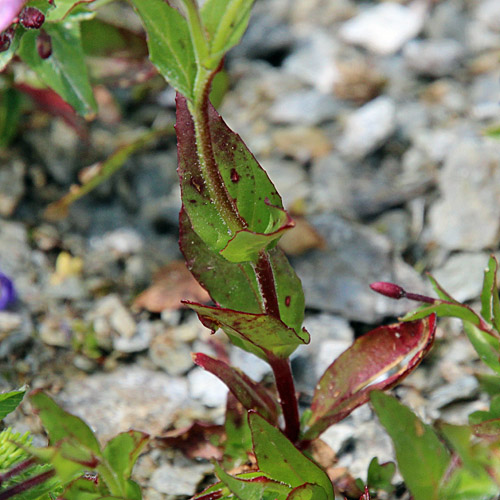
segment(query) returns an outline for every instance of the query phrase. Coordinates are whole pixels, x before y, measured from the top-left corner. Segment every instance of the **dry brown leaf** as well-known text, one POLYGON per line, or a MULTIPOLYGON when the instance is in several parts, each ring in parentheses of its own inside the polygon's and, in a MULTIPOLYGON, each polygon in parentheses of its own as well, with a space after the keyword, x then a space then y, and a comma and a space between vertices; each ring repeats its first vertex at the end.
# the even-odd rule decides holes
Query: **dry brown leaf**
POLYGON ((210 297, 207 291, 202 288, 187 269, 184 261, 173 261, 166 266, 158 270, 154 277, 152 285, 138 296, 133 303, 133 307, 139 309, 145 309, 154 313, 159 313, 166 309, 176 309, 186 307, 181 303, 181 299, 196 302, 205 303, 210 301, 210 297))
POLYGON ((326 241, 306 219, 302 217, 294 217, 295 227, 285 232, 280 240, 279 245, 286 254, 294 256, 302 254, 311 249, 326 249, 326 241))

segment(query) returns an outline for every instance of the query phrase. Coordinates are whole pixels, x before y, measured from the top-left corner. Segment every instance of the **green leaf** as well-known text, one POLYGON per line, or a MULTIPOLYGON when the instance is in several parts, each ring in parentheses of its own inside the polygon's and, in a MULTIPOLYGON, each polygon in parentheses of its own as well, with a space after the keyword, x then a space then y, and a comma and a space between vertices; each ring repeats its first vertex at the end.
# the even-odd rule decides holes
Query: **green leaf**
POLYGON ((108 462, 118 478, 125 481, 130 478, 134 464, 147 443, 149 439, 148 434, 138 431, 131 430, 119 434, 108 441, 103 451, 103 456, 108 462))
POLYGON ((68 20, 68 16, 72 16, 72 21, 74 16, 74 11, 81 12, 88 12, 87 6, 83 4, 90 4, 96 0, 58 0, 55 2, 54 8, 51 9, 47 17, 47 21, 52 22, 60 22, 64 20, 68 20))
MULTIPOLYGON (((191 227, 189 219, 184 209, 180 211, 180 246, 186 260, 188 268, 204 288, 208 290, 213 300, 222 307, 256 314, 264 312, 262 301, 254 270, 250 263, 233 263, 226 260, 217 252, 212 252, 191 227), (217 268, 217 272, 212 271, 217 268)), ((283 252, 278 248, 273 248, 268 253, 276 284, 276 290, 279 306, 281 320, 300 334, 304 317, 305 299, 300 281, 283 252)))
POLYGON ((22 401, 26 391, 24 389, 20 390, 12 391, 0 394, 0 420, 4 419, 7 415, 15 410, 22 401))
POLYGON ((287 500, 327 500, 328 496, 325 491, 321 486, 315 484, 307 483, 295 488, 294 488, 287 498, 287 500))
POLYGON ((29 396, 30 402, 36 410, 49 436, 50 443, 55 445, 62 440, 69 438, 80 444, 85 448, 91 451, 97 456, 101 456, 100 446, 93 432, 83 420, 65 411, 56 404, 51 398, 41 391, 34 391, 29 396))
POLYGON ((488 472, 489 467, 494 467, 492 458, 489 452, 485 441, 476 443, 473 434, 473 426, 463 426, 440 423, 439 429, 452 449, 457 453, 461 461, 460 466, 455 468, 440 489, 440 499, 451 500, 469 500, 490 498, 498 492, 498 486, 488 472))
POLYGON ((210 60, 206 62, 210 68, 214 68, 218 66, 219 62, 226 52, 238 43, 246 29, 249 21, 252 7, 254 0, 207 0, 203 5, 201 9, 201 16, 210 40, 209 46, 210 56, 210 60))
POLYGON ((284 231, 292 227, 292 221, 283 209, 281 199, 266 173, 257 162, 239 136, 229 129, 215 109, 210 105, 209 112, 209 125, 215 159, 225 188, 236 207, 240 218, 245 221, 246 227, 234 234, 229 230, 227 223, 222 217, 212 199, 202 174, 197 147, 194 123, 186 102, 182 96, 177 96, 177 121, 176 126, 178 141, 179 173, 183 206, 194 230, 212 251, 219 252, 227 259, 233 262, 256 261, 259 251, 266 248, 272 248, 284 231))
POLYGON ((202 353, 197 353, 193 355, 193 362, 213 374, 223 381, 246 410, 256 410, 265 418, 273 423, 277 423, 278 409, 277 402, 272 398, 268 392, 262 385, 257 383, 240 370, 225 363, 202 353))
POLYGON ((0 149, 6 148, 17 132, 19 120, 21 116, 21 96, 19 92, 12 88, 7 88, 0 96, 0 149))
POLYGON ((495 258, 492 255, 489 260, 488 265, 484 271, 484 276, 482 289, 481 296, 481 314, 485 320, 491 324, 493 315, 492 314, 492 295, 493 289, 496 284, 496 276, 497 272, 498 264, 495 258))
POLYGON ((218 328, 222 328, 233 344, 264 359, 268 359, 268 352, 281 359, 288 358, 298 346, 309 342, 309 334, 304 330, 300 336, 292 329, 288 327, 280 320, 271 316, 263 314, 253 314, 221 308, 200 305, 195 303, 185 302, 190 308, 196 311, 203 324, 215 332, 218 328))
POLYGON ((500 376, 495 374, 485 374, 481 373, 479 374, 475 374, 475 377, 478 379, 481 389, 491 396, 496 395, 500 393, 500 376))
POLYGON ((430 426, 426 425, 412 412, 393 397, 378 391, 373 391, 370 396, 372 404, 379 419, 394 443, 399 469, 405 481, 415 500, 440 500, 439 493, 439 487, 450 462, 449 453, 430 426))
POLYGON ((250 479, 244 479, 232 476, 228 474, 216 463, 215 468, 216 473, 219 478, 238 499, 245 500, 286 500, 291 488, 287 485, 269 478, 264 475, 250 479))
POLYGON ((435 304, 422 306, 417 309, 406 314, 401 320, 404 321, 412 321, 424 318, 434 313, 439 317, 455 317, 464 321, 468 321, 477 325, 479 325, 481 321, 479 317, 469 306, 462 304, 449 304, 440 302, 435 304))
POLYGON ((481 359, 485 364, 498 373, 500 373, 500 342, 490 334, 483 331, 478 328, 473 324, 467 321, 463 322, 465 333, 481 359))
POLYGON ((223 464, 226 469, 231 470, 236 468, 247 462, 249 454, 252 452, 252 442, 250 429, 247 417, 247 412, 237 400, 233 393, 229 392, 227 398, 224 427, 226 438, 223 444, 224 450, 223 464))
POLYGON ((190 100, 194 99, 194 86, 197 73, 197 68, 194 50, 190 35, 189 28, 186 20, 178 11, 171 7, 163 0, 131 0, 142 20, 147 33, 150 59, 160 72, 174 88, 190 100))
POLYGON ((37 30, 28 31, 22 38, 19 54, 22 60, 35 71, 42 81, 54 90, 80 114, 88 118, 95 114, 97 107, 89 80, 80 37, 79 23, 63 23, 59 24, 47 23, 43 27, 51 38, 52 44, 52 55, 44 60, 39 56, 36 45, 36 41, 38 34, 37 30))
POLYGON ((433 344, 436 325, 435 315, 425 319, 410 323, 399 323, 380 327, 365 334, 357 339, 354 344, 336 359, 327 369, 317 385, 311 406, 311 416, 308 422, 309 427, 304 434, 304 439, 315 439, 325 430, 351 413, 354 409, 368 401, 370 391, 377 389, 387 389, 392 387, 416 368, 433 344))
POLYGON ((334 500, 333 486, 328 476, 325 472, 302 453, 284 436, 282 432, 270 424, 255 412, 249 412, 249 420, 254 446, 254 452, 260 469, 274 479, 289 484, 292 488, 296 488, 306 483, 316 484, 324 490, 327 499, 334 500))
POLYGON ((377 457, 374 457, 369 464, 367 476, 367 484, 370 489, 378 490, 382 490, 390 493, 394 491, 395 487, 392 482, 396 469, 396 465, 392 462, 380 464, 377 457))

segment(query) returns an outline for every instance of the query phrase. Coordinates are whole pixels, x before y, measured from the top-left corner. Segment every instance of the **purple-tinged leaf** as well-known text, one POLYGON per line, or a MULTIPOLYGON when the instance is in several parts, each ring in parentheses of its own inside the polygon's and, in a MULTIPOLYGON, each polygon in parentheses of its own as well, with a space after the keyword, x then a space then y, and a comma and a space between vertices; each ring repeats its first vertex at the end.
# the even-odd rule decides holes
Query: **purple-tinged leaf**
POLYGON ((231 366, 224 362, 211 357, 202 353, 197 353, 193 355, 193 362, 208 371, 223 381, 242 405, 248 410, 254 410, 258 412, 271 423, 276 423, 278 414, 278 404, 263 386, 257 383, 240 370, 231 366))
POLYGON ((330 426, 346 417, 357 407, 367 402, 370 390, 391 388, 416 368, 433 344, 437 316, 433 315, 423 320, 383 326, 369 332, 356 340, 353 345, 337 358, 325 372, 316 388, 311 407, 311 416, 308 422, 308 428, 303 436, 305 440, 314 439, 330 426))
POLYGON ((293 353, 298 346, 309 342, 309 334, 304 329, 300 336, 292 329, 286 326, 281 320, 265 314, 251 314, 233 310, 207 306, 186 302, 188 306, 197 312, 201 322, 214 332, 221 327, 234 345, 267 360, 269 353, 281 359, 286 359, 293 353))
POLYGON ((334 499, 333 485, 325 471, 307 457, 292 444, 280 430, 270 424, 256 412, 250 412, 248 417, 251 430, 255 454, 259 469, 274 479, 281 481, 295 488, 309 482, 319 485, 326 494, 326 498, 330 500, 334 499))
POLYGON ((0 272, 0 310, 3 310, 16 301, 16 294, 14 286, 12 280, 4 274, 0 272))
POLYGON ((293 222, 283 208, 281 199, 274 186, 241 139, 239 135, 230 130, 215 109, 210 105, 209 112, 209 126, 214 154, 218 169, 219 182, 246 227, 234 233, 231 232, 219 209, 214 203, 202 173, 202 163, 197 148, 195 126, 185 98, 177 95, 177 121, 176 126, 178 141, 179 172, 183 205, 185 211, 195 232, 208 246, 211 251, 220 252, 228 260, 232 262, 255 261, 260 250, 272 247, 283 232, 293 226, 293 222))

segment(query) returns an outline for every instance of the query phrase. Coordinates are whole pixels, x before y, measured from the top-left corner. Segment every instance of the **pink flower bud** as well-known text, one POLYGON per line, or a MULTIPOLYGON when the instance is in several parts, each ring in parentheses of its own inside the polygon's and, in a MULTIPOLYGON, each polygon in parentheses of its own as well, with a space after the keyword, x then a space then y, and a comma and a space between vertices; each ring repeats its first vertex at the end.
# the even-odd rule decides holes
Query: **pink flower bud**
POLYGON ((34 7, 25 7, 22 11, 19 17, 19 20, 23 27, 27 29, 39 29, 43 24, 45 20, 45 15, 38 9, 34 7))
POLYGON ((394 299, 398 299, 402 298, 406 296, 405 290, 401 287, 395 284, 387 282, 376 282, 371 284, 370 283, 370 288, 376 292, 386 296, 394 299))

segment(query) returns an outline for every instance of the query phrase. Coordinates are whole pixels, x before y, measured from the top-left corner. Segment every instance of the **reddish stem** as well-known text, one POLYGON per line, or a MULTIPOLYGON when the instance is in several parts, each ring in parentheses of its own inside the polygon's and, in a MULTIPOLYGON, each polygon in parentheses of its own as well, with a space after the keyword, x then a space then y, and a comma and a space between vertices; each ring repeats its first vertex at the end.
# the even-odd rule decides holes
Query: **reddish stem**
POLYGON ((276 318, 280 319, 279 305, 276 290, 275 278, 268 254, 266 251, 260 251, 257 262, 254 267, 261 295, 262 296, 264 309, 267 314, 276 318))
POLYGON ((300 421, 299 417, 298 406, 290 363, 288 358, 279 358, 269 353, 268 359, 274 374, 280 403, 285 422, 285 427, 284 432, 287 437, 292 443, 296 443, 298 439, 300 430, 300 421))
POLYGON ((0 500, 6 500, 11 498, 36 486, 41 484, 55 475, 55 469, 51 469, 47 471, 35 476, 25 480, 5 490, 0 493, 0 500))

